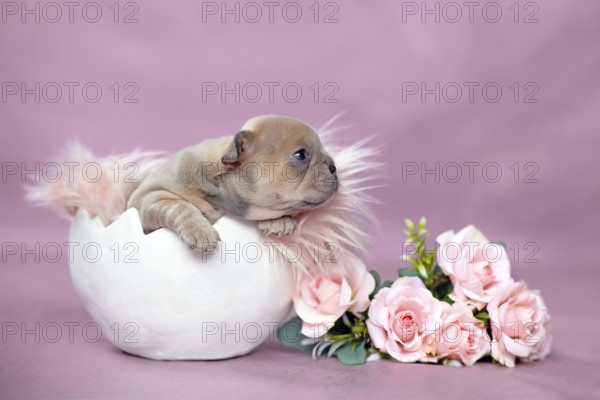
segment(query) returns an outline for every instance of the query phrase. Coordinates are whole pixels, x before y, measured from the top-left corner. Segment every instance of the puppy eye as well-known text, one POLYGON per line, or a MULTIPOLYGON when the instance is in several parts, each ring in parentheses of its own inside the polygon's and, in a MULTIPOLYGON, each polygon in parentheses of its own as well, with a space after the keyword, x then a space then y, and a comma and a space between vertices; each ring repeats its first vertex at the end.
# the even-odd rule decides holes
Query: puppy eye
POLYGON ((307 151, 304 149, 300 149, 293 154, 293 157, 301 161, 306 160, 307 156, 307 151))

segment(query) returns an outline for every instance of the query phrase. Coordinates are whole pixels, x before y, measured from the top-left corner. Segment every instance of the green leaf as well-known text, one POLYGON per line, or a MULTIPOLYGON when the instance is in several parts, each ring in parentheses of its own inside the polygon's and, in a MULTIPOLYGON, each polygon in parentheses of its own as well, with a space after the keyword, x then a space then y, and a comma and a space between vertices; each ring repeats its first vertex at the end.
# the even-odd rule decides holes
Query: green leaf
POLYGON ((345 327, 350 327, 352 326, 352 322, 350 321, 349 316, 348 318, 349 313, 344 313, 342 316, 341 320, 345 327))
POLYGON ((331 357, 338 349, 346 344, 345 342, 339 342, 332 344, 328 352, 328 357, 331 357))
POLYGON ((381 277, 379 273, 376 271, 372 270, 368 272, 373 276, 373 277, 375 281, 375 288, 374 293, 376 293, 381 286, 381 277))
POLYGON ((416 231, 415 228, 413 221, 409 219, 405 219, 405 223, 408 228, 410 232, 414 232, 416 231))
POLYGON ((374 289, 369 295, 369 296, 371 299, 378 293, 382 286, 381 285, 381 279, 380 274, 376 271, 371 270, 370 273, 373 277, 375 281, 375 285, 374 289))
POLYGON ((379 285, 381 283, 381 279, 380 274, 376 271, 375 270, 371 270, 370 273, 373 277, 375 279, 376 285, 379 285))
POLYGON ((390 280, 386 280, 382 285, 382 288, 387 288, 391 287, 391 286, 393 283, 394 282, 390 280))
POLYGON ((446 279, 436 286, 435 290, 439 299, 442 299, 449 295, 453 290, 453 286, 452 282, 448 279, 446 279))
POLYGON ((426 225, 426 217, 421 217, 419 221, 419 229, 420 231, 424 230, 424 229, 426 225))
POLYGON ((277 337, 280 342, 285 345, 303 351, 311 351, 312 349, 317 343, 307 344, 308 345, 302 344, 303 339, 304 340, 309 338, 301 334, 302 325, 302 321, 299 317, 295 317, 287 322, 277 329, 277 337))
POLYGON ((497 244, 501 246, 506 252, 507 248, 507 244, 503 242, 492 242, 492 244, 497 244))
POLYGON ((475 315, 475 319, 476 318, 480 320, 485 321, 490 319, 489 314, 488 315, 487 311, 480 311, 475 315))
POLYGON ((399 276, 403 277, 418 276, 418 275, 417 271, 411 268, 400 268, 402 269, 398 269, 398 272, 399 276))
POLYGON ((367 354, 365 347, 365 343, 364 341, 357 345, 348 343, 340 347, 335 353, 339 361, 346 365, 354 365, 363 364, 366 362, 367 354))
POLYGON ((424 278, 427 279, 428 275, 426 270, 424 266, 421 264, 420 263, 417 267, 417 270, 420 275, 424 278))

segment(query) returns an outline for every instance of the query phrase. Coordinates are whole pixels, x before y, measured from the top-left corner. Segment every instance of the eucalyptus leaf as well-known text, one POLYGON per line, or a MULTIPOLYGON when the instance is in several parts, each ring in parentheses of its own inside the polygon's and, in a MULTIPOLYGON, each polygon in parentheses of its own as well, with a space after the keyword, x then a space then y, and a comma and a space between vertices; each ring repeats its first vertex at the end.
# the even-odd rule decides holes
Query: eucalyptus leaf
POLYGON ((381 287, 381 277, 379 273, 376 271, 372 270, 368 272, 373 276, 373 277, 375 281, 375 285, 374 289, 371 294, 373 295, 377 293, 381 287))
POLYGON ((506 252, 507 248, 507 244, 503 242, 492 242, 492 244, 497 244, 501 246, 506 252))
POLYGON ((398 272, 399 276, 404 277, 417 276, 419 275, 418 272, 411 268, 400 268, 402 269, 398 269, 398 272))
POLYGON ((388 280, 387 280, 382 284, 382 288, 388 288, 392 286, 393 282, 394 281, 388 280))
POLYGON ((340 347, 335 353, 339 361, 346 365, 354 365, 363 364, 366 362, 367 354, 365 347, 365 343, 364 341, 357 345, 349 343, 345 345, 340 347))
POLYGON ((309 338, 306 336, 301 334, 302 325, 302 321, 299 317, 295 317, 284 324, 278 328, 277 333, 277 337, 280 342, 285 345, 303 351, 311 351, 318 342, 307 344, 303 344, 302 342, 309 338))
POLYGON ((345 342, 336 342, 338 343, 334 343, 329 349, 328 353, 328 357, 330 357, 341 347, 349 343, 345 342))
POLYGON ((377 271, 373 270, 372 270, 368 272, 372 275, 375 280, 376 285, 379 286, 381 283, 381 279, 380 275, 377 271))

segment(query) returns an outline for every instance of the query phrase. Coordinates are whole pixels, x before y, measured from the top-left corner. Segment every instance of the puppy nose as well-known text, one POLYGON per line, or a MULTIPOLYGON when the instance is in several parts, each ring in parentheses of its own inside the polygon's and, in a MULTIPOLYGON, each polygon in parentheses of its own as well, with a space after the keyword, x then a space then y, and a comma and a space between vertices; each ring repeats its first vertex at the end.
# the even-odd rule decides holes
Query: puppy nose
POLYGON ((334 174, 335 173, 337 169, 334 163, 330 163, 328 166, 328 168, 331 174, 334 174))

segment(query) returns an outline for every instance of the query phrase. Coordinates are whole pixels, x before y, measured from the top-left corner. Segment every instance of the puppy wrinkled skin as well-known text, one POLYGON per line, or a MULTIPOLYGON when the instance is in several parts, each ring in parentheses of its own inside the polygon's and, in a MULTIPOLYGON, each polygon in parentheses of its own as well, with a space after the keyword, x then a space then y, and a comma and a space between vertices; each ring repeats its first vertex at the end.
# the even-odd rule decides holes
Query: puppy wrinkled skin
POLYGON ((296 221, 291 217, 301 212, 318 207, 327 201, 338 189, 338 180, 334 162, 324 149, 316 132, 308 125, 298 120, 281 116, 262 116, 250 119, 236 135, 206 141, 178 152, 154 173, 146 178, 132 195, 128 203, 128 208, 134 207, 138 209, 143 227, 147 233, 163 227, 174 230, 190 248, 200 250, 216 244, 220 239, 212 224, 223 215, 227 214, 258 221, 258 227, 265 233, 275 235, 288 235, 296 229, 296 221))

